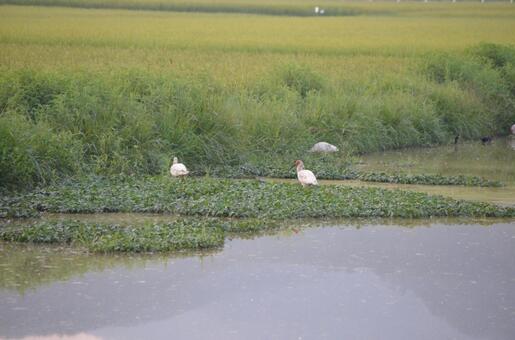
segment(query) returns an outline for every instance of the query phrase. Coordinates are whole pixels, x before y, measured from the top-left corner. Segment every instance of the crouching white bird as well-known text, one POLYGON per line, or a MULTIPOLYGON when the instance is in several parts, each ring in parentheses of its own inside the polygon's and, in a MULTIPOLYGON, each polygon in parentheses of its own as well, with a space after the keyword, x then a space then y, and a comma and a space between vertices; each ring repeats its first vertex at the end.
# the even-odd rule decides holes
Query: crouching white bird
POLYGON ((174 157, 173 159, 173 163, 170 169, 170 172, 173 177, 178 177, 185 176, 189 174, 189 172, 184 164, 180 163, 178 163, 178 161, 177 157, 174 157))
POLYGON ((326 142, 318 142, 310 149, 310 153, 311 152, 330 153, 337 152, 340 150, 335 146, 326 142))
POLYGON ((301 186, 314 185, 318 185, 317 179, 316 178, 312 171, 304 169, 304 165, 303 161, 299 160, 295 160, 295 164, 297 171, 297 175, 299 182, 303 185, 301 186))

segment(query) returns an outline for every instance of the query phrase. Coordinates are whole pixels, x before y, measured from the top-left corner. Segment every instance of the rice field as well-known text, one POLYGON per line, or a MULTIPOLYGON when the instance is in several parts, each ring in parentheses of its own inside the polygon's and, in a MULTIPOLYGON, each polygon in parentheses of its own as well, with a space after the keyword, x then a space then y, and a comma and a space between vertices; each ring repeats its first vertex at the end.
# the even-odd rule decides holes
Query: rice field
MULTIPOLYGON (((23 68, 109 70, 135 68, 158 72, 171 72, 188 75, 206 73, 222 80, 255 80, 262 73, 272 70, 275 66, 293 61, 309 65, 321 73, 337 78, 353 76, 361 77, 363 72, 375 73, 379 70, 397 72, 408 67, 419 58, 429 53, 440 52, 462 53, 468 48, 482 42, 505 44, 515 44, 515 7, 508 4, 425 4, 419 3, 397 4, 353 4, 353 8, 376 8, 393 13, 386 15, 366 15, 339 17, 306 17, 195 13, 155 11, 9 6, 0 6, 0 64, 10 69, 23 68), (452 7, 460 7, 444 16, 439 14, 452 7)), ((71 4, 88 4, 88 1, 70 1, 71 4)), ((153 0, 127 3, 152 4, 153 0)), ((120 4, 116 0, 101 3, 120 4)))

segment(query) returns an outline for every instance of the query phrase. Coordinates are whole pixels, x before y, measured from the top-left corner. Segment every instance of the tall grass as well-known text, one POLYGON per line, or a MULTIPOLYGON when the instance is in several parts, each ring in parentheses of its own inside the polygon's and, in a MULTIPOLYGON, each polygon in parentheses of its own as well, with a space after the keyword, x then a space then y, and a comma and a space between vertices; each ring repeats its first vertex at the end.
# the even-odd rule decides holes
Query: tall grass
POLYGON ((232 87, 206 76, 180 77, 170 73, 157 74, 132 70, 102 74, 64 71, 6 70, 0 74, 0 186, 28 186, 82 173, 107 174, 158 174, 166 171, 172 156, 177 156, 197 172, 209 172, 218 167, 253 167, 263 174, 270 166, 289 167, 293 159, 306 156, 306 151, 316 141, 324 140, 338 145, 346 154, 366 152, 411 146, 449 143, 458 132, 463 138, 475 138, 487 134, 505 134, 515 119, 515 103, 513 79, 514 48, 484 43, 463 55, 435 54, 424 57, 418 67, 408 77, 390 72, 354 79, 330 79, 306 65, 286 63, 244 87, 232 87))

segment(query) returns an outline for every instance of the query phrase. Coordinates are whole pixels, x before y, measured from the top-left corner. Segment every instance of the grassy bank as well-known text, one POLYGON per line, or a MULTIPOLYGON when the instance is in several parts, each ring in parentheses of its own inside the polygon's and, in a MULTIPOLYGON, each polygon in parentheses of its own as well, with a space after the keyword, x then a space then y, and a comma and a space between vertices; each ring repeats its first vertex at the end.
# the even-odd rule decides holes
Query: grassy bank
POLYGON ((59 178, 89 174, 160 174, 167 170, 172 156, 178 156, 197 174, 214 173, 226 177, 231 173, 239 174, 274 175, 275 168, 287 173, 293 160, 299 158, 327 165, 317 171, 321 174, 333 172, 333 179, 352 163, 349 154, 404 147, 449 143, 457 133, 464 139, 473 139, 483 135, 506 134, 515 117, 513 71, 514 49, 495 45, 482 45, 471 51, 471 56, 427 56, 417 71, 407 79, 389 73, 357 81, 339 81, 327 78, 306 66, 295 64, 284 65, 255 83, 237 89, 206 78, 184 78, 131 71, 107 75, 59 72, 5 71, 0 76, 0 185, 14 187, 48 183, 59 178), (339 145, 344 152, 332 157, 308 156, 307 149, 320 139, 339 145))
POLYGON ((303 188, 299 185, 262 183, 251 180, 192 179, 182 180, 174 180, 167 177, 152 177, 143 179, 127 178, 117 180, 96 178, 78 182, 74 181, 29 193, 2 197, 0 211, 0 217, 18 217, 37 216, 38 212, 77 213, 121 212, 167 213, 198 216, 251 218, 268 219, 349 217, 402 217, 415 218, 439 216, 468 216, 511 217, 515 216, 515 209, 498 207, 491 204, 461 201, 414 192, 373 188, 353 188, 341 186, 325 186, 308 189, 303 188))

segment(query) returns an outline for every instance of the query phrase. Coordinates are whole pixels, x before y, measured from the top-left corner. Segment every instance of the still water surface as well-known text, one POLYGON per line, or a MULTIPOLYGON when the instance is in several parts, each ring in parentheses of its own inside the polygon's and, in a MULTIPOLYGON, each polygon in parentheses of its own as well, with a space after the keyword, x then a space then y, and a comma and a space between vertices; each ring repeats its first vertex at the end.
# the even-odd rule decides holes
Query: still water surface
POLYGON ((420 221, 408 226, 362 223, 359 228, 353 221, 344 225, 291 229, 253 239, 238 238, 227 240, 223 249, 212 253, 157 256, 95 256, 65 248, 54 248, 0 243, 0 337, 15 338, 66 336, 78 339, 443 339, 515 339, 515 222, 500 219, 492 222, 448 222, 420 221))

